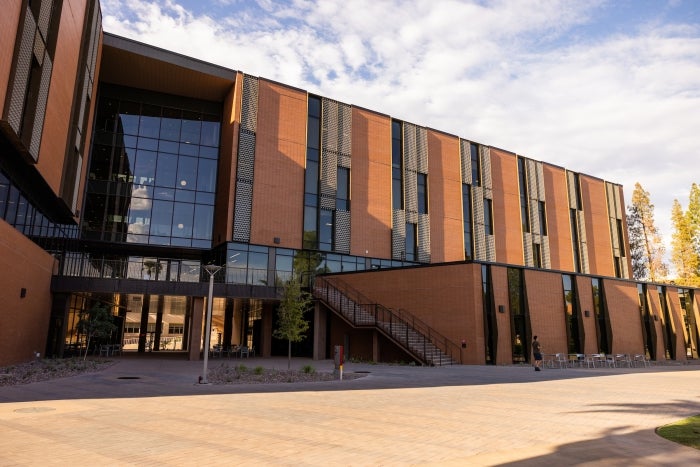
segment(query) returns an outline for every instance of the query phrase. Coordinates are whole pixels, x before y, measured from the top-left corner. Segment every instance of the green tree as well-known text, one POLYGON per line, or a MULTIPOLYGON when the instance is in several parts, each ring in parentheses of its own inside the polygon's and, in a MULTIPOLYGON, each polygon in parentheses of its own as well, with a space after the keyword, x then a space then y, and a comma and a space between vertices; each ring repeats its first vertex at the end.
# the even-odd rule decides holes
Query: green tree
POLYGON ((672 210, 672 220, 674 228, 674 232, 672 236, 672 249, 671 260, 675 268, 677 277, 676 282, 682 285, 692 285, 698 281, 698 268, 700 265, 700 257, 694 243, 698 233, 694 233, 689 212, 684 212, 678 200, 674 200, 672 210))
POLYGON ((304 314, 310 306, 313 300, 311 294, 301 289, 300 281, 294 278, 285 282, 278 311, 277 329, 273 333, 273 337, 280 339, 286 339, 288 342, 288 370, 291 369, 291 346, 292 342, 300 342, 306 337, 305 333, 309 328, 309 322, 304 318, 304 314))
POLYGON ((654 206, 651 202, 649 192, 645 191, 640 183, 636 183, 632 196, 631 204, 627 208, 628 212, 627 219, 633 278, 637 280, 650 280, 654 282, 664 279, 668 273, 668 267, 664 260, 665 250, 660 233, 655 224, 654 215, 654 206))
POLYGON ((90 309, 81 313, 80 318, 77 324, 77 328, 79 332, 87 336, 87 340, 84 358, 85 360, 90 347, 91 340, 110 336, 117 328, 114 322, 114 317, 109 311, 107 307, 97 303, 90 309))

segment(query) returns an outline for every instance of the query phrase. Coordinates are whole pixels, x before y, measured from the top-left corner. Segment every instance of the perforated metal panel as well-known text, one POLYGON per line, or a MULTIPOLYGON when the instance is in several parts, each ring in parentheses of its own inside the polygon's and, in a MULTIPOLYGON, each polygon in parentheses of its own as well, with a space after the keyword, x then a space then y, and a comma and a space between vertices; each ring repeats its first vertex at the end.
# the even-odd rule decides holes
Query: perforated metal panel
POLYGON ((248 75, 244 75, 243 80, 242 110, 241 119, 241 127, 249 131, 256 132, 257 128, 258 100, 258 79, 248 75))
POLYGON ((428 159, 427 130, 423 127, 416 127, 416 162, 417 166, 416 169, 418 173, 428 174, 428 159))
MULTIPOLYGON (((417 194, 417 176, 416 171, 406 170, 404 175, 405 205, 405 210, 408 212, 417 213, 418 209, 417 194)), ((413 222, 412 218, 410 221, 413 222)))
POLYGON ((18 136, 20 134, 24 105, 32 59, 34 41, 36 26, 31 11, 27 8, 21 36, 19 49, 16 58, 14 75, 12 79, 12 88, 10 94, 7 121, 18 136))
POLYGON ((566 171, 567 179, 567 184, 569 203, 569 209, 577 209, 576 198, 576 192, 575 173, 568 171, 566 171))
POLYGON ((583 211, 577 211, 577 218, 579 231, 580 245, 582 271, 582 273, 589 273, 589 265, 587 244, 585 224, 585 220, 583 211))
POLYGON ((322 98, 322 133, 321 140, 322 148, 336 152, 338 151, 338 102, 330 99, 322 98))
POLYGON ((406 224, 404 212, 403 210, 392 210, 392 259, 399 260, 403 260, 405 257, 405 250, 406 246, 405 242, 406 238, 405 225, 406 224))
POLYGON ((338 125, 339 129, 339 145, 338 150, 340 153, 349 157, 352 151, 352 109, 350 105, 339 103, 339 110, 338 117, 339 121, 338 125))
POLYGON ((492 189, 492 175, 491 164, 490 149, 489 147, 480 145, 479 148, 481 166, 482 174, 482 182, 483 186, 487 189, 492 189))
POLYGON ((252 204, 252 193, 253 189, 252 184, 246 181, 238 181, 236 185, 236 203, 234 215, 233 236, 233 240, 245 242, 249 241, 250 235, 250 231, 252 204))
POLYGON ((495 262, 496 260, 495 236, 491 235, 485 236, 486 252, 486 261, 495 262))
POLYGON ((256 139, 256 135, 246 130, 241 130, 239 137, 239 147, 237 165, 237 179, 252 183, 254 175, 255 149, 256 139))
POLYGON ((419 214, 417 224, 418 236, 417 240, 418 246, 418 261, 423 262, 430 262, 431 258, 430 235, 430 218, 428 214, 419 214))
POLYGON ((351 168, 351 159, 350 155, 342 154, 338 154, 337 157, 338 157, 337 161, 338 167, 349 168, 351 168))
POLYGON ((474 242, 474 258, 477 260, 487 260, 486 245, 486 238, 484 224, 484 191, 482 187, 474 186, 472 188, 472 193, 473 203, 472 201, 473 212, 474 232, 473 230, 474 242))
POLYGON ((338 165, 337 161, 338 157, 336 152, 331 150, 323 149, 322 151, 321 164, 321 175, 320 186, 321 194, 326 196, 335 198, 337 191, 337 169, 338 165))
POLYGON ((404 167, 406 172, 411 171, 415 172, 417 169, 417 156, 416 133, 416 126, 412 124, 403 122, 403 157, 404 167))
POLYGON ((470 146, 470 142, 464 139, 460 139, 460 161, 461 175, 462 183, 470 184, 472 183, 471 176, 471 163, 470 146))
POLYGON ((253 190, 256 136, 252 131, 241 128, 239 135, 239 141, 237 167, 236 182, 234 215, 233 238, 236 241, 249 241, 250 235, 250 225, 252 209, 252 194, 253 190))
POLYGON ((529 233, 525 232, 523 235, 523 244, 524 264, 527 266, 534 267, 533 248, 533 236, 529 233))
POLYGON ((336 210, 335 215, 336 224, 335 225, 335 237, 334 241, 335 245, 335 251, 343 253, 350 253, 350 223, 351 217, 349 211, 340 210, 336 210))
POLYGON ((547 236, 543 237, 541 245, 542 245, 543 266, 547 269, 551 269, 551 258, 549 240, 547 236))
POLYGON ((52 68, 52 61, 46 53, 44 61, 41 71, 41 78, 37 100, 36 111, 32 131, 31 141, 29 150, 34 160, 38 160, 39 151, 40 147, 44 121, 46 112, 46 106, 51 78, 52 68))
POLYGON ((44 41, 47 41, 48 31, 51 19, 51 15, 53 8, 53 0, 43 0, 41 3, 38 20, 38 28, 42 35, 44 41))

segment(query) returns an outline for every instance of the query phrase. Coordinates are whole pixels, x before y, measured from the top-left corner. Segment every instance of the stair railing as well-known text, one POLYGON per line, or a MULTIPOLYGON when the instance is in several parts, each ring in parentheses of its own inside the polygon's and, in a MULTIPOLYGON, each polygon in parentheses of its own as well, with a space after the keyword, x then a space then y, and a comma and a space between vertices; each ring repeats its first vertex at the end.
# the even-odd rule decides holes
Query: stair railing
MULTIPOLYGON (((457 362, 461 363, 461 351, 458 345, 410 313, 404 310, 392 310, 380 304, 373 303, 361 293, 348 284, 334 276, 332 283, 323 276, 316 276, 313 288, 314 295, 332 305, 344 316, 355 325, 372 325, 382 329, 405 346, 409 350, 413 351, 414 347, 410 345, 411 332, 422 340, 422 354, 427 361, 430 343, 442 352, 438 364, 447 363, 442 360, 445 355, 449 359, 448 363, 457 362)), ((431 363, 437 363, 431 358, 431 363)))

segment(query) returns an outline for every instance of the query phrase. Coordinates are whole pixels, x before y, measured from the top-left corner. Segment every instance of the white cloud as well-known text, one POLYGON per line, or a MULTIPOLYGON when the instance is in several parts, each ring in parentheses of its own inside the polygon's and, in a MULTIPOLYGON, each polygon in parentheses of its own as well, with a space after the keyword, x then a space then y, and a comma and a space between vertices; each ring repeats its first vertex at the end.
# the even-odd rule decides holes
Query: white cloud
POLYGON ((295 0, 289 3, 229 1, 228 14, 214 17, 189 12, 175 0, 103 0, 104 30, 252 74, 276 80, 338 100, 387 113, 397 117, 625 185, 627 203, 637 180, 649 191, 656 206, 656 217, 667 241, 671 236, 670 213, 673 198, 685 205, 691 184, 700 181, 700 171, 694 163, 700 149, 700 27, 696 24, 666 24, 657 19, 640 25, 632 32, 590 36, 590 30, 607 30, 594 22, 611 6, 604 3, 541 0, 488 2, 401 0, 295 0))

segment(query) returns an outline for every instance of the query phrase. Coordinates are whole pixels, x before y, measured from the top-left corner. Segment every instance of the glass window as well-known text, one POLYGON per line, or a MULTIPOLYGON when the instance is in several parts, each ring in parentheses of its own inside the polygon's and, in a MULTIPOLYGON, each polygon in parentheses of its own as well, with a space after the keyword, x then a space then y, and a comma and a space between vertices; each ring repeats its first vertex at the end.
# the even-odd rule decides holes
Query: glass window
POLYGON ((538 207, 540 226, 540 234, 546 237, 547 233, 547 223, 546 216, 545 201, 538 201, 538 207))
POLYGON ((493 215, 492 206, 492 200, 484 198, 484 222, 485 234, 489 235, 493 235, 493 222, 492 213, 493 215))
POLYGON ((214 211, 213 206, 199 205, 195 205, 195 215, 194 220, 193 237, 198 239, 211 240, 213 221, 213 213, 214 211))
POLYGON ((178 142, 160 140, 159 143, 158 148, 160 152, 165 152, 169 153, 176 154, 179 152, 179 146, 180 146, 178 142))
POLYGON ((214 192, 216 187, 216 175, 217 163, 215 160, 207 159, 199 159, 197 174, 197 190, 209 192, 214 192))
POLYGON ((305 193, 318 194, 318 162, 309 160, 308 159, 305 174, 305 193))
POLYGON ((479 155, 479 149, 478 145, 474 143, 470 143, 470 153, 472 173, 472 184, 476 186, 481 186, 481 171, 479 155))
POLYGON ((163 108, 163 117, 160 122, 160 138, 162 139, 174 141, 179 141, 180 137, 181 122, 181 110, 179 109, 163 108))
POLYGON ((219 142, 220 124, 217 117, 205 115, 205 119, 202 123, 201 138, 200 144, 207 146, 218 146, 219 142))
POLYGON ((333 236, 333 211, 325 209, 320 209, 319 225, 319 249, 326 251, 332 250, 333 236))
POLYGON ((149 185, 153 184, 155 177, 156 163, 157 153, 150 151, 138 150, 134 171, 134 180, 136 184, 143 185, 149 185))
POLYGON ((177 237, 184 237, 189 238, 192 236, 193 228, 194 206, 193 204, 185 203, 174 203, 172 227, 172 236, 177 237))
POLYGON ((144 136, 150 138, 158 138, 160 131, 160 107, 148 105, 144 105, 142 111, 139 124, 139 136, 144 136))
POLYGON ((196 144, 200 144, 201 124, 201 115, 195 112, 183 111, 183 119, 182 123, 180 141, 185 143, 196 144))
POLYGON ((417 192, 418 208, 418 213, 423 214, 427 214, 428 210, 428 204, 427 181, 427 174, 417 173, 417 185, 418 194, 417 192))
POLYGON ((9 180, 4 174, 0 172, 0 219, 5 219, 5 211, 7 204, 7 200, 9 195, 10 185, 9 180))
POLYGON ((308 101, 308 114, 317 117, 321 117, 321 99, 313 96, 309 96, 308 101))
POLYGON ((173 210, 173 203, 165 201, 155 200, 153 203, 153 209, 150 228, 150 234, 160 236, 170 235, 172 222, 173 210))
POLYGON ((308 120, 307 131, 307 145, 309 148, 320 149, 320 119, 315 117, 309 116, 308 120))
POLYGON ((178 161, 177 184, 177 188, 191 190, 195 190, 196 186, 197 168, 197 159, 195 158, 181 156, 178 161))
POLYGON ((120 103, 119 110, 119 114, 117 131, 130 135, 137 135, 138 131, 140 107, 140 103, 124 101, 120 103))
POLYGON ((416 241, 417 237, 416 232, 416 224, 407 223, 405 229, 406 227, 406 255, 405 259, 408 261, 416 261, 416 241))
POLYGON ((175 154, 159 153, 157 159, 157 168, 155 182, 156 185, 166 187, 176 187, 176 178, 177 172, 178 158, 175 154))

